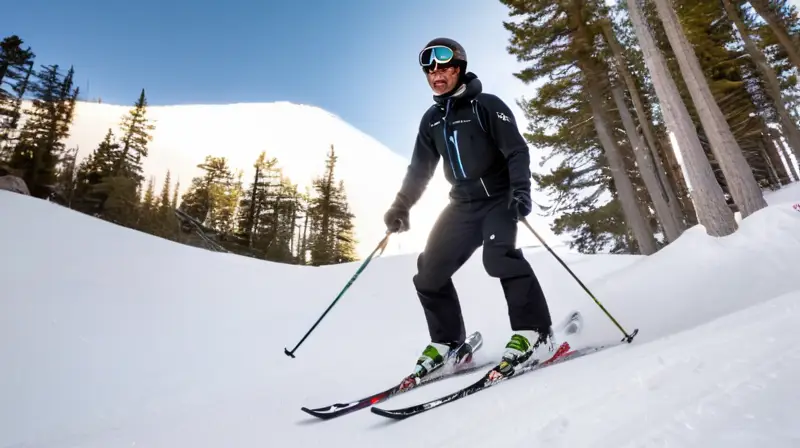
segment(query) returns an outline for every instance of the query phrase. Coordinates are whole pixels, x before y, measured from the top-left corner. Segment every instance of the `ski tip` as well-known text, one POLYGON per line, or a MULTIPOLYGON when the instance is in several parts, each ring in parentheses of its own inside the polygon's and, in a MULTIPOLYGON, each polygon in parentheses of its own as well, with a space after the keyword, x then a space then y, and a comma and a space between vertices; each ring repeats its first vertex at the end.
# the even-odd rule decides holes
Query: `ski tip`
POLYGON ((385 410, 377 407, 371 407, 370 410, 372 413, 377 415, 395 420, 400 420, 405 419, 408 415, 398 414, 389 410, 385 410))
POLYGON ((301 410, 306 413, 312 416, 322 420, 327 420, 333 417, 332 415, 323 413, 320 413, 313 409, 310 409, 306 407, 302 407, 301 410))

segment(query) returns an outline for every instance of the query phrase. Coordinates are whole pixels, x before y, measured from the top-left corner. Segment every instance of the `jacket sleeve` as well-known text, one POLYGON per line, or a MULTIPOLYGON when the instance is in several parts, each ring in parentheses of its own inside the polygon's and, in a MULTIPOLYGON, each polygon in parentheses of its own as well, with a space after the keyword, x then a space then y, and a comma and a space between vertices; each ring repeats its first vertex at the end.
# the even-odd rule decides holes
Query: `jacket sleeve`
POLYGON ((425 113, 421 121, 411 158, 404 180, 392 206, 409 210, 418 202, 428 185, 439 162, 440 156, 430 135, 429 113, 425 113))
POLYGON ((531 182, 530 157, 528 145, 518 129, 514 115, 508 106, 496 95, 484 94, 481 103, 486 113, 484 125, 497 146, 507 160, 511 187, 512 191, 522 190, 530 192, 531 182))

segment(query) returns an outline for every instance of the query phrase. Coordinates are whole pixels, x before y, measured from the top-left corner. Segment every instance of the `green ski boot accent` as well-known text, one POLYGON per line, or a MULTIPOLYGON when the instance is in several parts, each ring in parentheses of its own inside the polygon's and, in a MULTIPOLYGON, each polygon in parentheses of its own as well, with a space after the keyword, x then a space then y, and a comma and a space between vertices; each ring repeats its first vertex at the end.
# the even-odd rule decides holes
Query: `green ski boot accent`
POLYGON ((427 345, 422 354, 417 361, 413 375, 419 378, 424 377, 439 369, 445 365, 445 359, 451 349, 450 347, 444 344, 432 343, 427 345))
MULTIPOLYGON (((540 333, 533 331, 523 331, 515 332, 509 341, 506 345, 502 360, 497 370, 504 375, 512 373, 516 367, 529 362, 534 354, 540 355, 539 351, 545 351, 549 350, 551 357, 555 347, 552 330, 545 333, 540 333)), ((538 361, 542 361, 541 356, 537 356, 538 361)))
POLYGON ((507 349, 516 350, 520 352, 524 353, 529 351, 531 347, 530 341, 525 337, 519 334, 513 334, 510 340, 505 347, 507 349))

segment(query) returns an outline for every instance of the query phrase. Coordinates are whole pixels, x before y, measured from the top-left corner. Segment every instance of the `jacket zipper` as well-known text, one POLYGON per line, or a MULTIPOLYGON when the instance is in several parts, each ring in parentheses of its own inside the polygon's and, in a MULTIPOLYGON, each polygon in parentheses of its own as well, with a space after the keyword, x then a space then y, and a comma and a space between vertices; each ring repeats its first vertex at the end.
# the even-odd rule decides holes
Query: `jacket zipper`
POLYGON ((442 120, 442 125, 444 141, 448 157, 451 167, 453 173, 454 179, 459 179, 455 169, 453 158, 451 151, 447 133, 447 118, 449 111, 450 100, 448 98, 446 105, 445 112, 444 116, 442 120))
POLYGON ((483 177, 479 178, 480 182, 482 185, 485 192, 488 198, 490 195, 488 191, 482 178, 483 177))
POLYGON ((450 141, 447 130, 447 116, 448 118, 451 103, 451 99, 448 99, 446 105, 445 113, 443 121, 443 136, 444 138, 448 156, 455 180, 459 178, 453 162, 453 155, 455 155, 455 160, 458 165, 461 172, 461 179, 465 179, 467 178, 460 155, 458 146, 457 135, 457 131, 454 132, 452 143, 454 147, 454 153, 451 152, 450 141))

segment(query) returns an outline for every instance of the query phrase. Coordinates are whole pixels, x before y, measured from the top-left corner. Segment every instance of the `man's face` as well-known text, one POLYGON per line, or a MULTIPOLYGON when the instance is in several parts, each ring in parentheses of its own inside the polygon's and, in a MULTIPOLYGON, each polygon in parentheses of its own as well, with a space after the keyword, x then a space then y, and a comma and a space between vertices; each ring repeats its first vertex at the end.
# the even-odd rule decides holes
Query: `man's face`
POLYGON ((441 95, 454 89, 458 81, 460 72, 460 68, 456 66, 443 66, 436 64, 435 68, 431 68, 426 71, 426 76, 430 87, 436 95, 441 95))

